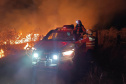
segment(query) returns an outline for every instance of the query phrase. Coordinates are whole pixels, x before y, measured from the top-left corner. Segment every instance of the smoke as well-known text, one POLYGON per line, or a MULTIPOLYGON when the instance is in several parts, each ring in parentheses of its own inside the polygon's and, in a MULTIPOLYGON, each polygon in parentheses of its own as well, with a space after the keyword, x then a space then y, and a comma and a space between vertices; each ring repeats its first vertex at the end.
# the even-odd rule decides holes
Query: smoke
POLYGON ((124 23, 126 20, 126 6, 125 8, 126 1, 124 0, 110 0, 112 1, 107 0, 107 1, 104 2, 104 1, 101 3, 99 3, 98 10, 99 11, 98 15, 99 15, 97 24, 94 25, 94 28, 103 29, 109 29, 110 27, 114 27, 118 29, 120 29, 126 26, 126 24, 124 23))
POLYGON ((12 0, 4 0, 0 1, 0 28, 1 30, 14 28, 15 29, 20 32, 26 33, 33 32, 37 32, 42 34, 46 34, 50 29, 54 29, 57 27, 63 26, 65 24, 74 24, 75 26, 75 21, 79 19, 81 20, 86 29, 90 29, 97 26, 101 27, 110 25, 113 26, 112 24, 118 23, 119 22, 114 22, 114 19, 120 15, 120 17, 122 13, 124 16, 123 11, 125 11, 126 10, 125 3, 126 5, 126 1, 124 0, 102 0, 12 0), (121 14, 118 14, 120 13, 121 11, 121 14))

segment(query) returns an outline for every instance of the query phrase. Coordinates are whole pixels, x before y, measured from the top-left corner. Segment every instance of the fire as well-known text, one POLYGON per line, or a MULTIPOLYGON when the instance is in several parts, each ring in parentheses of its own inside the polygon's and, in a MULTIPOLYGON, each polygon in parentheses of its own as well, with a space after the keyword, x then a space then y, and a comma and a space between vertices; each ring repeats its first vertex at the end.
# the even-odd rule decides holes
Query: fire
POLYGON ((32 54, 33 50, 37 50, 35 48, 27 43, 25 47, 24 46, 24 50, 26 50, 26 54, 29 56, 32 54))
POLYGON ((40 35, 38 34, 30 34, 26 35, 26 37, 19 40, 19 38, 20 38, 22 34, 21 34, 15 42, 15 44, 28 43, 26 42, 37 41, 39 39, 40 35))
POLYGON ((34 50, 36 49, 32 46, 28 44, 30 43, 27 43, 24 48, 24 50, 30 50, 30 49, 34 50))
POLYGON ((25 47, 24 48, 25 50, 31 48, 31 46, 27 43, 25 47))
POLYGON ((4 52, 2 48, 0 51, 0 58, 4 57, 4 52))
MULTIPOLYGON (((34 40, 34 42, 40 40, 41 39, 40 36, 41 38, 40 34, 31 34, 33 33, 29 34, 27 34, 23 39, 22 33, 20 33, 16 38, 15 40, 10 40, 9 43, 12 44, 20 44, 29 42, 33 42, 34 40)), ((3 42, 4 45, 8 44, 8 40, 6 41, 3 42)))

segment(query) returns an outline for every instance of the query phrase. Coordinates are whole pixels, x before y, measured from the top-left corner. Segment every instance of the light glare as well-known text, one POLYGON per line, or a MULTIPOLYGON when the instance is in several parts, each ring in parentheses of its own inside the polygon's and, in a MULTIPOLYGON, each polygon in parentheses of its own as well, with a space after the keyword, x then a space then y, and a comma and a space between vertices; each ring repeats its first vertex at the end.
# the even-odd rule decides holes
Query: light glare
POLYGON ((63 56, 67 56, 72 54, 74 51, 70 50, 72 51, 69 51, 63 52, 63 56))
POLYGON ((34 57, 37 58, 38 58, 38 54, 36 53, 34 53, 34 57))
POLYGON ((57 55, 53 55, 53 59, 57 60, 58 58, 58 56, 57 55))

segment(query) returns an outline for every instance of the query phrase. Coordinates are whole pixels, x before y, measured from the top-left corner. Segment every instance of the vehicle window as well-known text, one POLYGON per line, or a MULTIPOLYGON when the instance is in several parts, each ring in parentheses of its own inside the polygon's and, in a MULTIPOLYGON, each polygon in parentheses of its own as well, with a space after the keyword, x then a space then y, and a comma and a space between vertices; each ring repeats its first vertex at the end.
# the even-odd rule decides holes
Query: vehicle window
POLYGON ((56 38, 57 34, 58 33, 52 33, 48 38, 48 40, 56 38))
POLYGON ((65 41, 74 41, 75 39, 73 34, 70 33, 72 32, 52 32, 47 38, 47 40, 52 40, 65 41))

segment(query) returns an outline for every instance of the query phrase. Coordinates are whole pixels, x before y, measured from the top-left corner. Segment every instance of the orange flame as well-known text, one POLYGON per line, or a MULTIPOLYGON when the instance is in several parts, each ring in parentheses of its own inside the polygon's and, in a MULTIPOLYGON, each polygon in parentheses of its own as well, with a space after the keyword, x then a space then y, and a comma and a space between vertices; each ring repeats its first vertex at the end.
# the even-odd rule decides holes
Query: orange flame
MULTIPOLYGON (((10 44, 20 44, 29 42, 33 41, 37 41, 41 39, 39 37, 41 36, 38 34, 27 34, 25 38, 22 38, 22 33, 20 33, 16 39, 14 42, 14 40, 10 40, 10 44)), ((5 41, 2 43, 6 45, 7 43, 7 41, 5 41)))
POLYGON ((25 47, 24 48, 25 50, 31 47, 28 43, 27 43, 25 47))
POLYGON ((4 53, 3 49, 1 49, 0 52, 0 58, 3 58, 5 56, 4 53))
MULTIPOLYGON (((39 34, 35 34, 31 35, 33 34, 28 34, 26 37, 21 39, 22 40, 17 39, 15 42, 15 44, 19 44, 29 42, 33 41, 37 41, 38 40, 40 35, 39 34)), ((19 38, 19 37, 18 36, 18 38, 19 38)))

